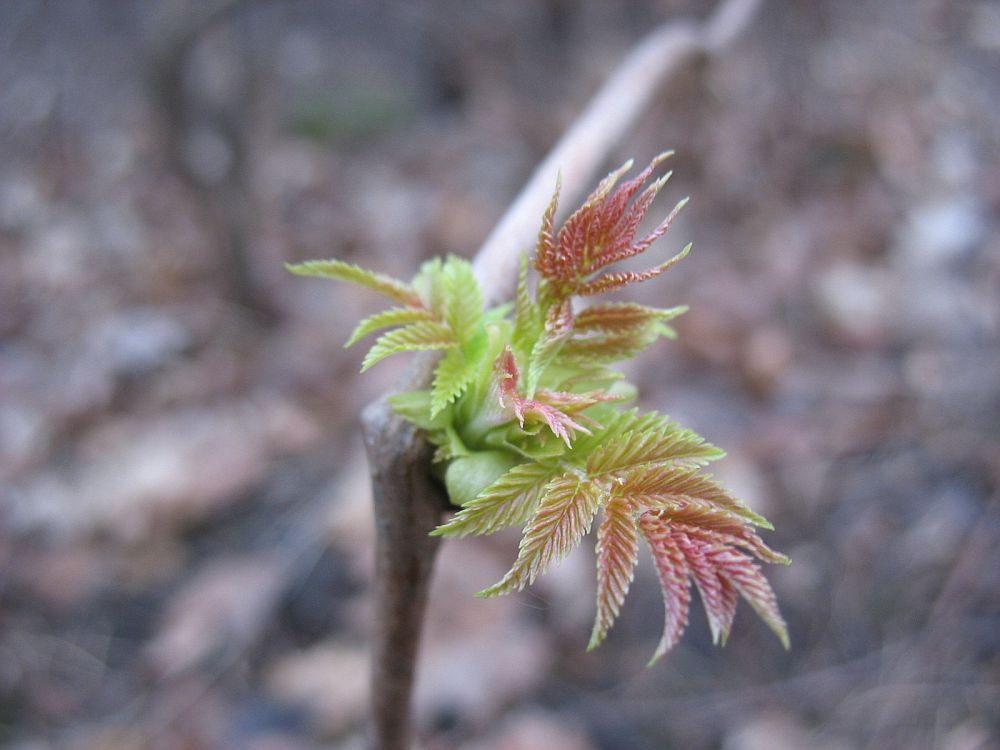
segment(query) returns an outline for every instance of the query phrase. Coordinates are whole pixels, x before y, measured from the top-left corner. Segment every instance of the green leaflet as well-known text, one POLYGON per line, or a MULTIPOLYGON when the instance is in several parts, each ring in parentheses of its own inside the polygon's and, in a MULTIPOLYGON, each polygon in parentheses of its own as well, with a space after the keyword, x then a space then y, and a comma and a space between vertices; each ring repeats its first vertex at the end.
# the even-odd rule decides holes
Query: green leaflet
POLYGON ((436 369, 432 385, 430 407, 430 414, 432 418, 459 397, 481 369, 488 344, 488 333, 481 329, 464 347, 451 349, 441 360, 436 369))
POLYGON ((420 306, 420 298, 411 286, 384 274, 368 271, 356 265, 336 260, 314 260, 296 264, 286 264, 286 269, 296 275, 335 279, 357 284, 377 292, 401 304, 409 306, 420 306))
POLYGON ((449 411, 440 411, 432 418, 431 413, 431 395, 429 391, 420 390, 399 393, 391 395, 388 400, 396 412, 420 428, 432 432, 442 431, 451 424, 453 418, 449 411))
POLYGON ((480 331, 484 312, 483 299, 470 264, 464 260, 450 255, 442 268, 442 287, 444 298, 445 319, 460 343, 465 344, 480 331))
POLYGON ((606 442, 589 456, 587 467, 588 472, 593 475, 622 471, 650 464, 681 461, 703 465, 724 456, 724 452, 706 441, 700 435, 663 419, 641 429, 631 429, 621 434, 617 440, 606 442))
POLYGON ((430 417, 434 417, 455 400, 462 392, 474 374, 474 369, 466 359, 460 348, 453 348, 441 359, 436 369, 432 386, 430 405, 430 417))
POLYGON ((573 316, 571 302, 567 299, 561 303, 552 305, 549 310, 543 327, 531 350, 525 381, 525 390, 528 397, 532 397, 546 368, 555 361, 572 330, 573 316))
POLYGON ((433 315, 427 310, 420 308, 391 308, 391 309, 374 314, 366 318, 359 323, 344 346, 348 348, 366 336, 375 331, 383 328, 403 325, 416 322, 433 320, 433 315))
POLYGON ((399 352, 448 349, 457 344, 450 329, 436 322, 426 321, 411 324, 380 336, 364 358, 361 371, 365 371, 386 357, 399 352))
POLYGON ((423 263, 412 282, 412 286, 419 296, 423 304, 433 311, 438 318, 443 320, 446 303, 444 296, 443 281, 443 262, 441 258, 433 258, 423 263))
POLYGON ((519 274, 515 300, 515 309, 514 326, 511 338, 511 342, 516 355, 520 358, 527 358, 541 335, 544 324, 540 306, 532 299, 528 283, 528 260, 527 255, 522 253, 520 260, 519 274))
POLYGON ((528 424, 522 429, 515 423, 497 428, 486 435, 484 439, 485 444, 493 447, 502 448, 518 454, 527 460, 536 461, 546 461, 556 459, 567 454, 565 443, 550 432, 540 423, 528 424))

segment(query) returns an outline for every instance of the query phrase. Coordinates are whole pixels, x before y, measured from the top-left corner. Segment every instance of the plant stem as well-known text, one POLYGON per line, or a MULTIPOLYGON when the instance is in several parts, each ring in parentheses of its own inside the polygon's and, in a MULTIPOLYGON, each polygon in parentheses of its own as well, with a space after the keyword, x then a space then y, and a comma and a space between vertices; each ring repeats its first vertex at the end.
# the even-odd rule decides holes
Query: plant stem
MULTIPOLYGON (((371 469, 376 535, 375 606, 369 747, 379 750, 408 750, 410 739, 410 705, 416 658, 433 564, 441 539, 428 535, 438 524, 449 503, 445 491, 428 470, 432 450, 413 425, 396 414, 384 398, 367 407, 362 415, 365 443, 371 469)), ((436 358, 425 354, 417 357, 405 376, 408 381, 420 383, 430 376, 436 358)))

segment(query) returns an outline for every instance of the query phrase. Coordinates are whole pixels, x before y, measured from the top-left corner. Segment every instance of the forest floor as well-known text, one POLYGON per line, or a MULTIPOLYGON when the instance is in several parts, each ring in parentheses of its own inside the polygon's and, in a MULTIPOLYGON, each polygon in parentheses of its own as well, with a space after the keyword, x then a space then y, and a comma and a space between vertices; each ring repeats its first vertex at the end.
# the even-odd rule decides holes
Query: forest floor
MULTIPOLYGON (((283 261, 336 256, 407 279, 432 254, 471 255, 539 160, 615 64, 644 32, 673 14, 705 15, 700 2, 402 3, 248 2, 190 49, 181 70, 189 101, 153 97, 148 71, 173 2, 154 18, 138 1, 0 5, 0 419, 0 744, 18 750, 360 749, 366 696, 373 532, 358 411, 392 384, 405 362, 388 361, 359 377, 361 351, 341 349, 355 321, 380 302, 350 287, 287 276, 283 261), (169 112, 190 118, 170 129, 169 112)), ((628 367, 645 407, 666 412, 728 450, 716 474, 776 525, 766 541, 793 558, 791 567, 768 570, 792 634, 788 653, 743 605, 727 647, 716 649, 698 610, 681 645, 660 666, 645 668, 663 626, 659 590, 647 558, 608 642, 585 654, 594 604, 593 555, 585 546, 525 594, 487 601, 472 598, 511 564, 517 535, 447 542, 438 561, 415 701, 421 748, 428 750, 983 749, 1000 747, 1000 11, 990 2, 768 2, 747 34, 718 60, 691 66, 667 88, 610 164, 676 149, 660 213, 686 194, 694 199, 653 253, 665 257, 693 239, 695 251, 670 273, 635 290, 633 300, 692 307, 678 322, 679 340, 661 343, 628 367)))

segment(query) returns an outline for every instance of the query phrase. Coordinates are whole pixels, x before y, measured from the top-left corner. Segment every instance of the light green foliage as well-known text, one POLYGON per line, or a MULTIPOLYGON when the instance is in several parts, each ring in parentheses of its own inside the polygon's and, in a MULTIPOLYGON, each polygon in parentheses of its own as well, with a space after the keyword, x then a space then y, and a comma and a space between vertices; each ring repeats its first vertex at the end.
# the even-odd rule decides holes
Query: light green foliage
POLYGON ((443 349, 429 390, 398 394, 390 399, 397 412, 424 430, 437 449, 434 466, 458 512, 432 533, 449 537, 490 534, 513 525, 524 527, 517 556, 506 576, 478 596, 494 596, 522 589, 575 548, 597 519, 597 610, 589 648, 599 646, 616 619, 633 578, 641 537, 652 551, 664 596, 666 625, 654 661, 674 647, 687 622, 692 581, 700 593, 715 641, 725 643, 739 597, 744 597, 787 646, 787 634, 771 590, 753 559, 787 564, 788 559, 768 548, 753 529, 772 526, 701 469, 724 455, 721 450, 663 415, 623 407, 636 391, 609 364, 636 356, 661 337, 676 336, 667 323, 686 311, 684 305, 661 309, 618 300, 582 306, 578 299, 654 277, 683 257, 691 245, 665 263, 643 272, 605 272, 607 265, 643 252, 664 233, 684 201, 645 237, 635 238, 641 219, 666 178, 640 190, 665 155, 659 156, 639 177, 615 188, 628 166, 611 173, 556 232, 557 194, 544 213, 533 260, 539 277, 532 292, 528 257, 522 257, 514 305, 486 310, 470 263, 456 257, 426 261, 410 284, 339 261, 314 261, 290 267, 292 272, 353 282, 383 294, 398 306, 364 319, 351 336, 348 345, 386 327, 364 358, 363 371, 393 353, 443 349))
POLYGON ((297 264, 290 264, 286 266, 289 271, 297 275, 334 279, 353 283, 366 287, 402 304, 409 306, 419 305, 420 300, 412 287, 384 274, 369 271, 358 266, 337 260, 313 260, 297 264))
POLYGON ((380 336, 365 357, 362 366, 362 373, 386 357, 399 352, 446 349, 456 346, 454 334, 448 327, 433 321, 422 321, 397 328, 380 336))
POLYGON ((433 316, 429 311, 415 308, 394 308, 371 315, 361 321, 355 329, 346 343, 345 348, 350 347, 374 331, 389 327, 399 326, 422 321, 433 321, 433 316))

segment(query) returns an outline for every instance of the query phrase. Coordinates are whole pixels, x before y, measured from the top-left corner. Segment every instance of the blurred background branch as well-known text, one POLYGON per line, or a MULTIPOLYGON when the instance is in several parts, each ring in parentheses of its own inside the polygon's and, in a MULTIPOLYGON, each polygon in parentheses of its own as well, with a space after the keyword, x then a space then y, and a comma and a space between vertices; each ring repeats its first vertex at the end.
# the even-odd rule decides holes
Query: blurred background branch
POLYGON ((213 97, 198 96, 191 84, 194 55, 198 42, 221 26, 232 23, 237 13, 263 0, 216 0, 195 5, 156 29, 148 64, 149 89, 159 110, 165 151, 172 169, 193 194, 194 202, 212 232, 221 274, 232 298, 262 324, 274 323, 278 314, 268 293, 259 280, 254 255, 250 250, 251 238, 258 234, 258 214, 247 153, 249 132, 254 119, 255 82, 244 39, 235 41, 239 72, 224 92, 213 97))

